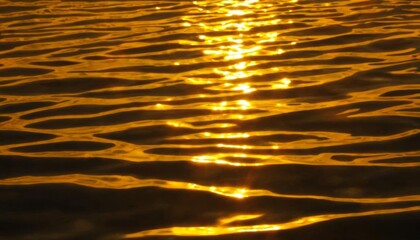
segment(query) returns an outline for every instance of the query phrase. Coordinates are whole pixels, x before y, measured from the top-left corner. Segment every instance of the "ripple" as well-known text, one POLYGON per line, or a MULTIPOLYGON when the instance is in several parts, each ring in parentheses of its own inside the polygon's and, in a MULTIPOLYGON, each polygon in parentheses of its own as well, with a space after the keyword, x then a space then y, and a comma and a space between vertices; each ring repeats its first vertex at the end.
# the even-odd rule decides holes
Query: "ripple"
POLYGON ((10 130, 10 131, 5 130, 1 130, 0 133, 0 144, 4 145, 11 144, 21 143, 30 142, 34 142, 52 139, 56 137, 54 135, 38 133, 30 132, 18 131, 14 131, 10 130))
POLYGON ((9 86, 0 87, 0 93, 7 95, 28 95, 51 94, 75 93, 82 92, 97 89, 104 88, 108 88, 120 86, 136 85, 143 84, 125 79, 111 78, 65 78, 63 79, 55 79, 35 81, 9 86))
POLYGON ((33 76, 40 75, 48 73, 53 72, 53 70, 38 68, 2 68, 4 69, 0 69, 0 77, 6 77, 25 76, 33 76))
POLYGON ((67 66, 72 65, 79 64, 78 62, 66 61, 45 61, 43 62, 32 62, 32 64, 37 65, 43 66, 56 67, 67 66))
POLYGON ((55 104, 54 102, 25 102, 21 103, 15 103, 5 104, 1 106, 0 107, 0 114, 7 114, 23 112, 30 110, 51 106, 55 104))
POLYGON ((69 141, 65 142, 61 142, 44 144, 39 144, 20 147, 13 148, 11 149, 12 151, 23 152, 37 152, 60 151, 96 151, 105 149, 113 146, 113 144, 109 144, 96 142, 78 141, 69 141))

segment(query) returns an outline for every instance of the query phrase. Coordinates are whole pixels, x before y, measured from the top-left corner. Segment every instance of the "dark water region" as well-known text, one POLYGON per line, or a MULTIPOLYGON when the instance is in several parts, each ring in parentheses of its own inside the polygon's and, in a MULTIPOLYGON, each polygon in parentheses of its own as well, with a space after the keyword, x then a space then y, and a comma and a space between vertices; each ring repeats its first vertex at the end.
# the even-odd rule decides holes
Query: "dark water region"
POLYGON ((330 240, 357 239, 404 240, 419 239, 420 203, 420 2, 404 0, 287 0, 172 0, 78 1, 58 0, 20 1, 0 0, 0 239, 19 240, 96 239, 100 240, 135 239, 184 240, 188 239, 295 240, 330 240))

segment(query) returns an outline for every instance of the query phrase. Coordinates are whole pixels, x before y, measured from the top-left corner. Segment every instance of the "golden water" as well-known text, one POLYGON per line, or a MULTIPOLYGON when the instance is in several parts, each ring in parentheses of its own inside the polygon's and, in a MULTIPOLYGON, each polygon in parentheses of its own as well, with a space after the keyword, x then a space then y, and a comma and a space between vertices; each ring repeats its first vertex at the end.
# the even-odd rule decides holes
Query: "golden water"
POLYGON ((0 1, 0 226, 0 239, 11 239, 257 239, 409 239, 419 218, 420 204, 420 86, 420 2, 401 0, 290 1, 258 0, 67 1, 63 0, 17 1, 0 1))

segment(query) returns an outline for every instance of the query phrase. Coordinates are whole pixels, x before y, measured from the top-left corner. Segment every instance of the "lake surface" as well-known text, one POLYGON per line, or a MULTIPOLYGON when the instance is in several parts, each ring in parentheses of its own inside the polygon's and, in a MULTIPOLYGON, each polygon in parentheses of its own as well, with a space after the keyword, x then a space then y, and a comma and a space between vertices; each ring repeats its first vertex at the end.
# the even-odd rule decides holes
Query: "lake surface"
POLYGON ((74 1, 60 0, 21 1, 1 0, 0 9, 0 239, 15 240, 96 239, 175 239, 248 240, 419 239, 420 199, 420 2, 401 0, 306 0, 296 1, 252 0, 180 0, 74 1))

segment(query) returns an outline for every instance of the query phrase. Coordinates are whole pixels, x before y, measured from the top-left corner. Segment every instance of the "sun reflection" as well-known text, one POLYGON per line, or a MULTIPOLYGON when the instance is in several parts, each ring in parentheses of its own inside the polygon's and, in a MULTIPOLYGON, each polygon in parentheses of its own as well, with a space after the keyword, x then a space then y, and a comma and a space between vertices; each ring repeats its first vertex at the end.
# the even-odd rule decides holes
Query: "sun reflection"
MULTIPOLYGON (((275 7, 274 4, 259 0, 222 0, 218 1, 198 0, 193 2, 197 9, 196 14, 183 17, 184 26, 193 26, 197 31, 196 45, 202 52, 202 59, 207 62, 215 63, 213 67, 202 70, 201 75, 188 78, 188 82, 194 84, 212 84, 205 88, 221 92, 230 96, 240 96, 234 100, 228 99, 218 102, 210 103, 208 107, 219 116, 240 121, 249 118, 250 110, 256 108, 255 103, 248 99, 252 93, 265 89, 286 89, 290 87, 292 82, 289 78, 281 77, 276 82, 270 79, 270 83, 261 83, 253 79, 266 74, 277 74, 283 70, 276 67, 258 67, 263 63, 260 59, 267 56, 274 56, 283 54, 285 50, 281 47, 284 41, 281 30, 275 26, 281 24, 285 25, 293 23, 288 19, 282 19, 279 15, 270 13, 269 9, 275 7), (209 82, 209 75, 213 76, 209 82)), ((246 154, 239 152, 257 147, 235 141, 233 144, 232 139, 242 139, 251 137, 249 133, 233 133, 217 134, 209 132, 205 132, 197 137, 209 139, 223 139, 223 142, 215 143, 215 147, 222 150, 239 151, 234 154, 246 154)), ((212 153, 193 157, 192 161, 197 163, 220 164, 235 166, 258 166, 258 164, 244 162, 239 157, 235 157, 238 161, 216 154, 212 153)), ((226 127, 231 127, 232 123, 227 123, 226 127)), ((280 1, 284 3, 297 1, 280 1)), ((278 149, 278 145, 271 148, 278 149)), ((207 96, 199 96, 204 98, 207 96)))
POLYGON ((229 10, 226 14, 226 16, 241 16, 252 13, 251 11, 237 10, 229 10))
POLYGON ((192 158, 192 162, 203 164, 210 164, 225 165, 239 167, 251 166, 254 167, 261 166, 264 164, 259 162, 254 163, 244 162, 244 160, 249 156, 245 153, 235 153, 231 155, 226 154, 206 155, 195 156, 192 158), (236 159, 236 161, 230 160, 232 159, 236 159))
POLYGON ((158 109, 163 110, 167 108, 169 106, 164 104, 158 103, 156 105, 155 103, 155 108, 158 109))
POLYGON ((247 149, 251 149, 252 147, 253 146, 245 145, 239 145, 227 144, 223 144, 221 143, 217 145, 217 147, 222 148, 240 149, 246 150, 247 149))
POLYGON ((413 207, 384 209, 352 213, 327 214, 323 215, 307 216, 288 222, 267 224, 249 225, 230 226, 226 224, 233 222, 234 221, 252 219, 262 217, 259 215, 246 215, 242 218, 241 216, 227 218, 227 223, 214 226, 175 227, 147 230, 135 233, 125 235, 125 238, 138 238, 156 236, 182 236, 189 237, 212 236, 235 234, 247 232, 267 232, 278 231, 297 228, 330 220, 357 217, 361 217, 382 214, 391 214, 408 212, 419 211, 420 207, 418 206, 413 207))
POLYGON ((273 83, 272 86, 273 89, 285 89, 289 88, 290 84, 291 84, 291 80, 287 78, 284 78, 278 81, 273 83))
POLYGON ((244 166, 244 164, 237 162, 233 162, 222 159, 216 156, 208 156, 204 155, 202 156, 194 156, 192 160, 193 162, 200 163, 212 163, 221 165, 240 166, 244 166))
POLYGON ((252 106, 250 102, 242 99, 242 100, 233 101, 231 102, 223 101, 219 103, 212 107, 212 110, 217 111, 237 110, 249 110, 252 106))
POLYGON ((239 199, 242 199, 249 196, 247 194, 247 189, 243 188, 237 188, 225 187, 221 187, 211 186, 209 190, 214 193, 222 195, 239 199))
POLYGON ((194 127, 190 124, 185 122, 177 121, 168 121, 165 123, 169 126, 177 128, 185 127, 187 128, 191 128, 194 127))
POLYGON ((239 84, 235 86, 232 90, 241 91, 244 93, 248 93, 256 91, 256 89, 252 87, 247 83, 242 83, 244 84, 239 84))
POLYGON ((213 73, 220 75, 225 81, 236 80, 236 82, 228 86, 220 84, 226 89, 244 94, 251 93, 258 90, 247 80, 251 77, 277 71, 274 69, 257 69, 252 67, 258 64, 250 58, 255 56, 274 55, 282 54, 285 50, 273 47, 279 36, 279 32, 275 28, 265 30, 264 32, 258 31, 253 32, 254 28, 275 26, 283 21, 279 16, 267 13, 267 9, 273 7, 273 4, 269 4, 258 0, 231 0, 212 2, 203 0, 193 2, 199 11, 208 13, 209 19, 189 17, 184 17, 185 25, 189 26, 193 23, 203 29, 205 34, 200 34, 197 38, 203 42, 204 50, 202 50, 208 61, 219 62, 226 63, 222 66, 213 68, 213 73), (212 19, 219 19, 213 22, 212 19), (258 14, 258 18, 254 17, 258 14))
POLYGON ((215 133, 206 132, 202 133, 205 137, 219 139, 231 139, 246 138, 250 137, 250 134, 248 133, 215 133))
POLYGON ((264 215, 262 214, 245 214, 243 215, 236 215, 228 217, 223 218, 219 220, 218 221, 220 225, 226 225, 234 222, 241 221, 249 220, 259 218, 264 215))

